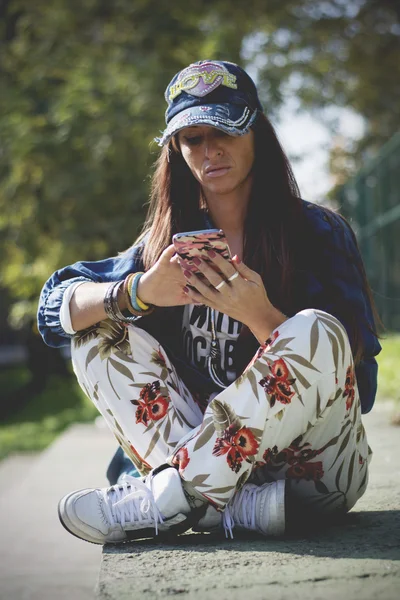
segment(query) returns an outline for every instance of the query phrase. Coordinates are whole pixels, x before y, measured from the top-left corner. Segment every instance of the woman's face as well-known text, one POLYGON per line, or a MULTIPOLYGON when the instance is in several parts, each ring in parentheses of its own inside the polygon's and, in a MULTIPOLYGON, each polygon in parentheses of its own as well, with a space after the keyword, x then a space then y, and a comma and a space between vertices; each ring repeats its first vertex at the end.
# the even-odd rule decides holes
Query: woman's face
POLYGON ((199 181, 206 196, 208 192, 212 194, 227 194, 237 189, 251 176, 251 172, 254 161, 254 134, 252 130, 241 136, 231 136, 220 130, 213 127, 204 125, 185 128, 178 133, 178 139, 183 157, 195 178, 199 181))

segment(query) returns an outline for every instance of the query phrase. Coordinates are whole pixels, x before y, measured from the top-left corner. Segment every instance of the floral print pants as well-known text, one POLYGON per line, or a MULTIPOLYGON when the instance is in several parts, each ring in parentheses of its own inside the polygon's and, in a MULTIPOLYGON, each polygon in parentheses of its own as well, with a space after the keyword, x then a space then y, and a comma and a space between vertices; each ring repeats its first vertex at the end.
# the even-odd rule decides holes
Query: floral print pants
POLYGON ((365 491, 368 479, 368 465, 371 455, 361 418, 361 410, 350 345, 344 328, 336 318, 320 310, 308 309, 300 312, 279 326, 259 350, 240 377, 208 403, 187 388, 157 340, 146 332, 132 325, 126 326, 107 320, 75 335, 72 344, 73 365, 80 385, 101 413, 122 447, 142 475, 161 464, 168 463, 177 467, 181 476, 196 492, 218 509, 222 510, 232 496, 247 480, 263 482, 286 478, 294 495, 313 509, 325 513, 349 510, 365 491))

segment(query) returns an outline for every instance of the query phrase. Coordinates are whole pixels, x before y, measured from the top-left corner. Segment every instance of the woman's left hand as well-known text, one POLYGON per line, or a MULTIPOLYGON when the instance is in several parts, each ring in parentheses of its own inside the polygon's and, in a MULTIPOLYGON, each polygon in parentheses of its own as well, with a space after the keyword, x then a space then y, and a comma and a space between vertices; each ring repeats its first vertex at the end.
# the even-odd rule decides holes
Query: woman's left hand
POLYGON ((204 304, 219 311, 248 326, 260 343, 263 344, 275 328, 288 318, 281 313, 271 304, 260 275, 249 268, 236 256, 230 261, 213 251, 208 251, 210 263, 198 258, 194 259, 196 266, 203 274, 206 279, 205 283, 195 274, 186 270, 183 271, 187 283, 196 289, 185 287, 184 290, 192 301, 197 304, 204 304))

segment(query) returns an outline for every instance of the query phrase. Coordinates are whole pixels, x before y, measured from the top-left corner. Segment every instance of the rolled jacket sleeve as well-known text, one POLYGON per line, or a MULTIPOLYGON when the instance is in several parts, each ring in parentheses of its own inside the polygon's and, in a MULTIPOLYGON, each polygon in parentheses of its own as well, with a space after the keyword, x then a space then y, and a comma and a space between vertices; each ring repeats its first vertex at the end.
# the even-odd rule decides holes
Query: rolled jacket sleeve
POLYGON ((71 285, 81 282, 92 282, 96 283, 118 281, 125 278, 130 273, 143 270, 141 255, 143 246, 139 245, 129 250, 119 256, 98 261, 86 262, 79 262, 56 271, 45 283, 41 292, 38 307, 38 329, 46 344, 53 347, 60 347, 69 344, 72 335, 66 332, 61 325, 60 314, 64 294, 71 285))
POLYGON ((85 283, 85 281, 79 281, 71 284, 64 292, 60 312, 60 319, 61 325, 63 329, 67 334, 74 335, 76 332, 73 327, 72 324, 70 308, 70 303, 71 299, 74 294, 76 289, 81 285, 85 283))

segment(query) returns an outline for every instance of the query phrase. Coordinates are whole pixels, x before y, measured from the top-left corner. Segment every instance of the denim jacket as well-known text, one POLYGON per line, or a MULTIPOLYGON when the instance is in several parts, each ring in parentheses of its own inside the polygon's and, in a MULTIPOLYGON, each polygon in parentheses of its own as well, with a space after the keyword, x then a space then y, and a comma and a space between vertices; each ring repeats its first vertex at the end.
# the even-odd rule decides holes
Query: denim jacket
MULTIPOLYGON (((369 412, 374 404, 377 385, 377 363, 374 357, 380 352, 381 346, 369 328, 373 323, 371 304, 363 291, 360 270, 362 263, 353 232, 346 222, 337 214, 325 211, 322 207, 302 200, 301 209, 310 237, 318 241, 321 253, 312 248, 297 268, 298 281, 302 288, 298 301, 293 303, 292 307, 283 311, 290 316, 305 308, 317 308, 335 316, 343 323, 351 340, 352 331, 350 326, 341 315, 340 306, 351 304, 353 316, 361 327, 365 354, 356 369, 356 374, 363 413, 369 412)), ((111 282, 123 279, 130 273, 143 270, 142 254, 145 241, 117 256, 97 261, 76 263, 56 271, 45 284, 41 292, 38 311, 38 328, 46 344, 57 347, 69 344, 71 336, 62 329, 60 321, 60 310, 64 292, 72 284, 79 281, 96 282, 111 282)), ((171 356, 180 373, 188 384, 206 387, 211 381, 187 365, 180 346, 183 307, 159 307, 149 317, 138 317, 135 324, 151 333, 171 356)), ((258 342, 251 335, 252 341, 247 346, 247 363, 257 350, 258 342)), ((213 226, 206 218, 205 227, 213 226)))

